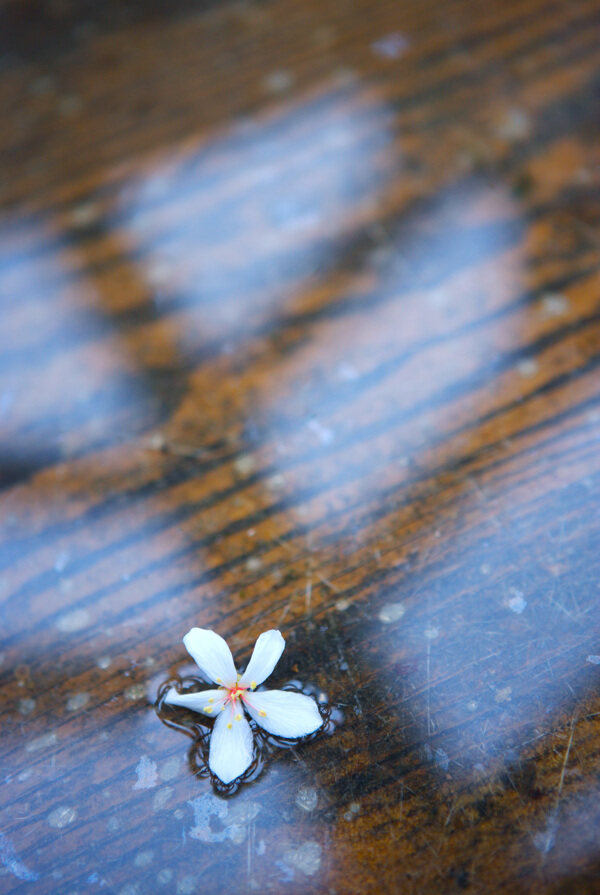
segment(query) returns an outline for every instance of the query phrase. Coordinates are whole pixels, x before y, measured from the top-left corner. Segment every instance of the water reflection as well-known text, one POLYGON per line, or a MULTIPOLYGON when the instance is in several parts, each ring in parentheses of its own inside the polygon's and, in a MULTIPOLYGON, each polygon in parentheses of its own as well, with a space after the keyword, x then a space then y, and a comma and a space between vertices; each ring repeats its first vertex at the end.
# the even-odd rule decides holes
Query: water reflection
MULTIPOLYGON (((255 417, 264 423, 264 438, 277 445, 282 473, 288 457, 313 452, 318 445, 322 457, 343 453, 348 467, 361 442, 370 442, 371 470, 355 476, 354 485, 367 491, 378 487, 378 460, 404 460, 402 465, 435 463, 435 455, 427 453, 441 431, 447 439, 448 418, 453 415, 452 404, 471 392, 473 403, 506 364, 505 346, 512 345, 519 307, 497 319, 501 297, 523 279, 522 262, 509 251, 517 245, 524 229, 519 210, 510 195, 475 182, 450 190, 436 203, 408 215, 365 259, 366 270, 375 269, 376 278, 365 292, 340 303, 339 312, 333 307, 305 341, 278 363, 272 386, 257 395, 255 417), (378 456, 379 446, 391 453, 378 456)), ((325 465, 322 474, 325 479, 331 470, 325 465)))
POLYGON ((0 481, 4 486, 26 478, 37 470, 134 435, 146 426, 156 412, 156 403, 128 354, 125 340, 106 317, 99 294, 93 282, 65 283, 70 266, 69 256, 72 249, 67 235, 57 230, 55 224, 42 218, 28 223, 27 232, 36 247, 24 252, 15 252, 15 233, 23 227, 19 215, 4 217, 0 235, 0 302, 4 308, 0 362, 2 406, 2 437, 0 451, 0 481))
MULTIPOLYGON (((268 389, 255 396, 256 415, 282 478, 287 508, 305 526, 309 519, 313 549, 338 570, 332 581, 344 581, 340 558, 358 553, 355 568, 363 567, 369 551, 374 555, 373 576, 379 583, 356 635, 362 640, 367 625, 372 634, 368 665, 357 662, 357 676, 381 676, 379 691, 368 688, 386 719, 381 731, 394 727, 399 747, 406 753, 414 746, 435 774, 493 772, 542 731, 547 731, 585 677, 584 654, 592 646, 588 626, 593 610, 585 571, 579 578, 567 556, 577 555, 579 539, 586 537, 582 518, 567 522, 574 508, 591 495, 592 486, 559 486, 546 495, 543 511, 529 505, 518 481, 511 483, 512 457, 528 451, 522 435, 513 449, 508 425, 505 439, 486 441, 487 422, 504 415, 518 422, 525 396, 535 408, 537 364, 524 366, 533 353, 553 346, 552 332, 532 346, 528 332, 539 327, 535 293, 506 304, 506 295, 517 293, 526 276, 521 246, 524 226, 519 205, 509 192, 473 183, 428 208, 407 236, 403 227, 376 254, 377 283, 365 302, 354 301, 345 314, 322 321, 310 339, 278 361, 268 389), (547 677, 561 677, 569 669, 569 683, 556 687, 547 677), (482 511, 485 523, 475 538, 473 528, 482 511), (502 481, 511 482, 507 498, 502 481), (310 491, 304 485, 310 468, 310 491), (409 670, 394 675, 397 665, 409 670)), ((531 453, 529 463, 540 477, 550 472, 561 447, 540 461, 531 453)), ((390 742, 382 740, 373 760, 389 758, 390 742)), ((561 384, 559 367, 551 353, 546 362, 561 384)), ((381 779, 394 774, 390 764, 381 779)))
POLYGON ((138 180, 134 179, 121 191, 112 226, 125 229, 144 262, 142 269, 160 312, 178 312, 178 342, 183 352, 194 356, 212 346, 219 352, 240 351, 252 336, 277 333, 278 321, 295 295, 300 297, 311 281, 339 268, 339 255, 347 252, 346 242, 353 239, 357 218, 371 215, 392 168, 401 166, 392 131, 392 115, 383 104, 364 107, 353 93, 359 88, 349 88, 319 101, 308 101, 273 117, 244 121, 189 152, 169 153, 138 180))

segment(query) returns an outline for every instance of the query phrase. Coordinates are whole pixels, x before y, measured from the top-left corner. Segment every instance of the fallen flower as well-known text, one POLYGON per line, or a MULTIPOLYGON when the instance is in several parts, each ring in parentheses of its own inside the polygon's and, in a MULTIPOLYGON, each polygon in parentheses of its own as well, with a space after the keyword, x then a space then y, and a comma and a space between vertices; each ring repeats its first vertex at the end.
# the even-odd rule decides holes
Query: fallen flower
POLYGON ((179 705, 216 719, 210 739, 209 768, 223 783, 229 783, 244 773, 253 760, 253 737, 251 728, 244 715, 244 710, 269 733, 286 738, 299 738, 315 732, 322 724, 323 720, 313 699, 301 693, 279 690, 256 691, 256 687, 263 683, 272 672, 285 647, 284 639, 278 630, 270 630, 261 634, 257 640, 248 666, 242 675, 237 674, 231 653, 224 639, 215 632, 207 629, 193 628, 183 638, 184 645, 198 666, 204 678, 219 685, 218 689, 182 694, 172 687, 166 694, 164 702, 171 705, 179 705))

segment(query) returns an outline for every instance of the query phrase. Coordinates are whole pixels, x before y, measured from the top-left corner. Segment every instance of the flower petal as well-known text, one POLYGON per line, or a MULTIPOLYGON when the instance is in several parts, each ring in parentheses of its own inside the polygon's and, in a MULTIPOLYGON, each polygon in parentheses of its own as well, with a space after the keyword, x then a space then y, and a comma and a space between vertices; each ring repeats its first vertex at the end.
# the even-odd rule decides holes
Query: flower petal
POLYGON ((223 689, 214 690, 207 690, 199 692, 181 694, 175 688, 171 688, 165 696, 164 703, 171 705, 183 706, 194 711, 202 713, 208 716, 215 716, 223 704, 227 695, 227 691, 223 689))
POLYGON ((252 705, 244 700, 246 709, 256 722, 269 732, 277 736, 292 738, 302 737, 314 732, 322 725, 323 720, 313 699, 303 694, 290 691, 273 690, 250 693, 248 698, 252 705))
POLYGON ((272 673, 285 647, 285 641, 281 634, 278 630, 270 630, 261 634, 257 639, 252 656, 246 670, 242 676, 240 682, 243 686, 259 685, 272 673))
POLYGON ((234 709, 221 711, 216 720, 210 740, 209 765, 210 769, 222 782, 227 784, 241 775, 249 766, 253 759, 253 738, 251 729, 240 707, 238 712, 234 709))
POLYGON ((193 628, 182 638, 184 645, 198 666, 203 675, 207 680, 211 680, 229 687, 233 686, 237 679, 236 671, 231 653, 224 639, 215 632, 207 629, 193 628))

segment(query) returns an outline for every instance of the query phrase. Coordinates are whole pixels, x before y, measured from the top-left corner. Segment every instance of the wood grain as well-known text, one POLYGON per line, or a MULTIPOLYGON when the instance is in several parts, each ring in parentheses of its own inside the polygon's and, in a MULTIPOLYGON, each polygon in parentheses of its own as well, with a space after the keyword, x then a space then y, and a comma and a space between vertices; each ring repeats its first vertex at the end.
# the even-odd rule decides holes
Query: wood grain
POLYGON ((0 888, 7 893, 285 892, 296 893, 594 893, 600 890, 598 779, 600 396, 600 9, 596 2, 347 1, 97 4, 2 2, 0 182, 0 475, 1 725, 0 888), (153 707, 161 683, 194 670, 180 640, 193 624, 218 630, 243 666, 260 631, 278 626, 288 645, 271 683, 300 680, 330 701, 336 723, 315 741, 275 752, 258 778, 225 799, 189 767, 187 737, 160 724, 153 707))

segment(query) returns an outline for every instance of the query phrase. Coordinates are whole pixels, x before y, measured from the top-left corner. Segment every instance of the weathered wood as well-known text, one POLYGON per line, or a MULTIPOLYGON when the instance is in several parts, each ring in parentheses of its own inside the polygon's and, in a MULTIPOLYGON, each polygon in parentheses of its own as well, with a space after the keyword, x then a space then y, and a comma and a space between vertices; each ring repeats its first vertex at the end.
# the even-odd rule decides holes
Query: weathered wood
POLYGON ((1 710, 2 714, 1 889, 7 893, 292 892, 598 892, 600 884, 597 744, 599 731, 600 253, 600 9, 596 2, 510 1, 502 4, 285 0, 191 4, 2 4, 0 247, 1 710), (191 772, 187 737, 162 725, 152 708, 161 682, 194 672, 180 639, 193 624, 219 630, 243 665, 259 632, 278 626, 288 643, 271 683, 299 680, 325 694, 335 713, 328 733, 268 759, 261 775, 226 800, 191 772))

